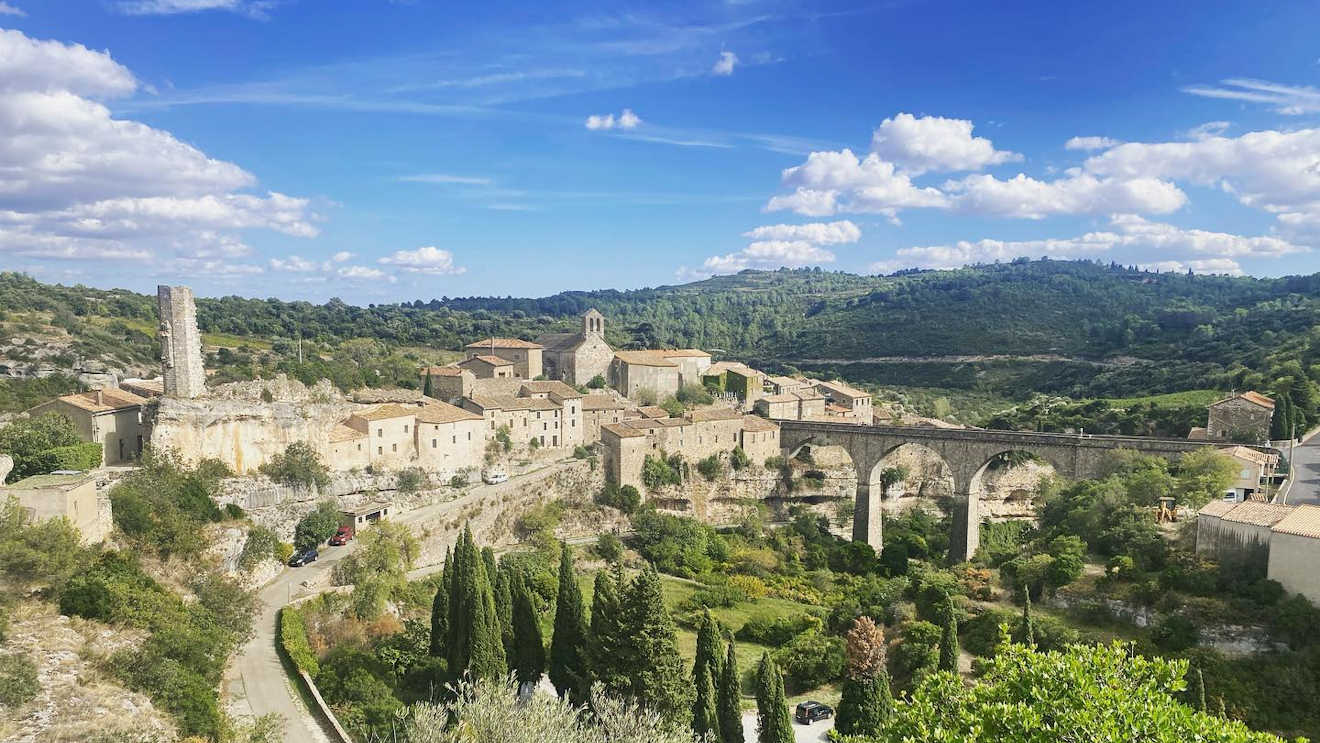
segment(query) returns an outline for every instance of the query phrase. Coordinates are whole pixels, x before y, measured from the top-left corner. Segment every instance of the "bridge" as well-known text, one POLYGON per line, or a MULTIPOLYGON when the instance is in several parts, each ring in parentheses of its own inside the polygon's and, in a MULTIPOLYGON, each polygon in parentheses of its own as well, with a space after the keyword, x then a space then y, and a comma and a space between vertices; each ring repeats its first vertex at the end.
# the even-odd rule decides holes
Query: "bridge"
POLYGON ((1022 432, 978 429, 952 429, 780 420, 780 442, 787 458, 805 446, 839 446, 848 452, 857 471, 857 490, 852 539, 866 542, 878 551, 883 546, 880 472, 886 456, 904 444, 917 444, 938 454, 947 465, 954 482, 953 532, 949 551, 955 561, 970 559, 979 545, 978 499, 982 490, 982 478, 993 460, 1007 452, 1025 452, 1049 463, 1060 476, 1076 480, 1096 477, 1107 452, 1122 448, 1171 459, 1208 445, 1201 441, 1130 436, 1022 432))

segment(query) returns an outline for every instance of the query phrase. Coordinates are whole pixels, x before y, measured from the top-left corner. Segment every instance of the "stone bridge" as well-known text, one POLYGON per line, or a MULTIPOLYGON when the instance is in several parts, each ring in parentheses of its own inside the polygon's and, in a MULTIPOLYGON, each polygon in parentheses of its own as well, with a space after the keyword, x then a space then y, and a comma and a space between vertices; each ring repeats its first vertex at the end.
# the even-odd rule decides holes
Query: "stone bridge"
POLYGON ((949 548, 954 561, 969 559, 979 546, 978 500, 984 474, 993 460, 1007 452, 1026 452, 1050 464, 1059 476, 1074 479, 1095 478, 1106 453, 1121 448, 1171 458, 1208 445, 1202 441, 1126 436, 1022 432, 976 429, 943 429, 927 427, 878 426, 802 421, 779 421, 781 444, 787 458, 806 445, 842 447, 850 455, 857 472, 858 482, 852 539, 865 541, 878 550, 882 547, 881 473, 886 455, 906 444, 917 444, 940 455, 954 479, 954 531, 949 548))

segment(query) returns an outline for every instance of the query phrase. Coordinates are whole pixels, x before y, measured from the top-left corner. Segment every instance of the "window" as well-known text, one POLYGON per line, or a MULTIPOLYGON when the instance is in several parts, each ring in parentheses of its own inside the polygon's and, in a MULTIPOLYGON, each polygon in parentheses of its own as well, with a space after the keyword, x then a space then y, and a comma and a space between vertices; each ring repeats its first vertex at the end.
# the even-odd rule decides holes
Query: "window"
POLYGON ((437 439, 432 438, 432 447, 433 449, 437 448, 437 439))
POLYGON ((383 455, 383 447, 378 447, 378 455, 383 455))
POLYGON ((408 424, 404 424, 403 428, 403 432, 405 433, 409 433, 409 426, 408 424))
POLYGON ((467 440, 470 441, 471 441, 471 431, 467 432, 467 440))
POLYGON ((383 437, 383 428, 378 428, 378 438, 383 437))
POLYGON ((392 444, 392 452, 397 453, 397 444, 392 444))
POLYGON ((450 438, 452 438, 452 443, 456 444, 456 435, 450 438))
POLYGON ((360 443, 358 443, 357 446, 357 451, 361 451, 362 448, 360 443))

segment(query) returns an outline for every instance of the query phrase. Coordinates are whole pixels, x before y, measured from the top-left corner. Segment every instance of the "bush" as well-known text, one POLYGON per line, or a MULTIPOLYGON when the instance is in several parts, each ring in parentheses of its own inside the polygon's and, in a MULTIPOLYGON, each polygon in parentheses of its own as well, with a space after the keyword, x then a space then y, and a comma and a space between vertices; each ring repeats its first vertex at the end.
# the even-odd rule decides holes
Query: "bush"
POLYGON ((691 577, 710 571, 713 561, 727 556, 727 546, 713 528, 694 519, 660 513, 647 507, 634 515, 631 522, 634 532, 632 543, 642 556, 653 563, 658 570, 683 577, 691 577))
POLYGON ((317 658, 308 641, 304 616, 297 607, 285 606, 279 610, 279 623, 280 645, 286 655, 296 668, 315 677, 319 670, 317 658))
POLYGON ((623 550, 622 542, 613 533, 605 533, 600 535, 595 546, 595 551, 598 556, 607 561, 612 562, 616 561, 622 556, 623 550))
POLYGON ((713 481, 719 478, 724 472, 724 467, 718 456, 714 454, 699 461, 697 465, 698 472, 708 481, 713 481))
POLYGON ((227 503, 223 508, 225 518, 232 520, 242 520, 246 515, 242 507, 234 503, 227 503))
POLYGON ((657 393, 654 389, 648 388, 640 388, 635 393, 638 403, 644 406, 655 405, 659 399, 657 393))
POLYGON ((431 486, 429 475, 419 467, 408 467, 399 471, 397 475, 397 487, 400 492, 407 494, 414 494, 431 486))
POLYGON ((584 446, 579 445, 574 447, 573 457, 580 460, 589 458, 591 454, 590 450, 584 446))
POLYGON ((7 479, 10 483, 34 474, 45 474, 50 471, 40 459, 41 454, 52 449, 77 445, 81 443, 72 422, 63 415, 51 413, 24 419, 19 419, 0 429, 0 450, 13 458, 14 466, 7 479))
POLYGON ((591 389, 603 389, 606 385, 606 380, 602 375, 598 374, 588 381, 586 386, 591 389))
POLYGON ((750 459, 741 446, 733 448, 730 454, 730 464, 735 471, 744 469, 750 465, 750 459))
POLYGON ((642 471, 642 479, 645 486, 649 489, 658 489, 668 485, 677 485, 682 483, 682 475, 680 470, 673 466, 673 461, 662 456, 657 457, 647 454, 644 459, 642 471))
POLYGON ((6 707, 12 710, 24 704, 34 698, 40 690, 36 666, 26 655, 12 653, 0 655, 0 707, 6 707))
POLYGON ((323 501, 318 503, 315 509, 299 520, 295 527, 294 545, 296 549, 300 551, 315 547, 332 537, 337 531, 343 519, 342 515, 334 501, 323 501))
POLYGON ((101 443, 79 443, 45 450, 34 457, 33 466, 44 472, 53 472, 61 470, 87 471, 96 469, 101 466, 103 459, 103 448, 101 443))
POLYGON ((1167 652, 1180 652, 1196 646, 1200 641, 1200 632, 1198 626, 1188 617, 1178 614, 1164 616, 1151 630, 1151 639, 1155 646, 1167 652))
POLYGON ((309 444, 300 441, 290 444, 283 453, 277 453, 266 463, 259 468, 260 472, 277 482, 290 485, 299 485, 323 491, 329 484, 328 468, 322 463, 318 454, 309 444))
POLYGON ((789 616, 780 615, 770 616, 755 616, 747 620, 735 634, 736 639, 743 642, 749 642, 774 647, 780 647, 789 643, 801 633, 820 629, 822 625, 821 620, 806 613, 789 616))
MULTIPOLYGON (((1007 625, 1011 637, 1017 637, 1020 630, 1022 618, 1021 612, 1005 609, 992 609, 980 613, 961 625, 963 632, 962 645, 968 652, 980 657, 993 657, 998 647, 1000 625, 1007 625)), ((1061 650, 1068 645, 1077 642, 1080 638, 1079 633, 1063 621, 1040 612, 1032 612, 1032 622, 1036 646, 1041 651, 1061 650)))
POLYGON ((449 483, 450 487, 457 489, 465 488, 469 483, 468 477, 465 472, 461 472, 450 477, 449 483))
POLYGON ((665 399, 660 405, 671 417, 680 417, 685 411, 684 405, 672 396, 665 399))
POLYGON ((776 455, 767 458, 764 463, 764 467, 769 470, 780 470, 784 468, 787 463, 785 458, 781 455, 776 455))
POLYGON ((241 570, 248 571, 254 568, 264 560, 269 558, 278 560, 280 543, 276 534, 267 527, 257 525, 250 528, 237 564, 241 570))
POLYGON ((846 662, 843 639, 818 632, 808 632, 799 635, 788 644, 774 653, 774 658, 784 672, 788 693, 793 694, 805 692, 840 678, 843 674, 846 662))
POLYGON ((676 394, 676 400, 681 403, 688 406, 699 405, 710 405, 715 401, 711 394, 704 386, 693 383, 682 386, 676 394))

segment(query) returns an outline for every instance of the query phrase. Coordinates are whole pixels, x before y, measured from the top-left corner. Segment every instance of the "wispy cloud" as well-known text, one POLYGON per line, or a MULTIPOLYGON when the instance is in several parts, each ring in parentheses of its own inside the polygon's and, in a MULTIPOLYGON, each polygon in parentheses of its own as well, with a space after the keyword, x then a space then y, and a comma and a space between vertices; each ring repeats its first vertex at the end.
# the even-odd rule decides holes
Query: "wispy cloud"
POLYGON ((0 0, 0 15, 4 15, 20 17, 25 17, 27 14, 20 8, 2 0, 0 0))
POLYGON ((488 177, 458 175, 441 173, 424 173, 410 175, 398 176, 395 180, 402 182, 440 184, 477 185, 489 185, 494 182, 488 177))
POLYGON ((590 130, 608 130, 616 128, 628 130, 635 128, 643 122, 630 108, 625 108, 617 117, 613 114, 595 115, 588 116, 585 121, 585 127, 590 130))
POLYGON ((275 0, 121 0, 110 7, 124 14, 131 15, 173 15, 206 11, 227 11, 259 19, 266 19, 270 10, 280 3, 275 0))
POLYGON ((1311 86, 1286 84, 1248 78, 1229 78, 1221 81, 1219 85, 1195 85, 1182 88, 1183 92, 1204 97, 1232 100, 1270 105, 1276 112, 1288 115, 1300 115, 1320 112, 1320 89, 1311 86))
POLYGON ((727 76, 732 75, 735 67, 740 61, 736 54, 730 51, 722 51, 711 70, 712 74, 718 76, 727 76))

